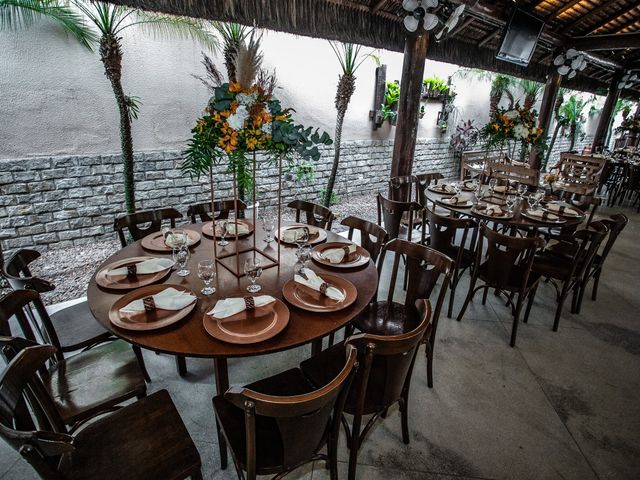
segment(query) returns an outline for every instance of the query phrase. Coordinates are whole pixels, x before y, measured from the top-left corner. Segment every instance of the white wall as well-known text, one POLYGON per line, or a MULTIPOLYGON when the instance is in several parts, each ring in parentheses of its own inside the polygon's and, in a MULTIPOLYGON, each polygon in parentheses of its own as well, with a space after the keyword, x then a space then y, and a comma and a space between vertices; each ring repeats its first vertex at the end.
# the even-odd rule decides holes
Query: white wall
MULTIPOLYGON (((118 153, 119 148, 117 107, 97 53, 88 51, 44 19, 27 30, 0 33, 0 158, 18 158, 43 155, 118 153)), ((143 103, 138 120, 134 122, 134 147, 136 151, 182 149, 208 98, 207 90, 190 74, 202 74, 200 47, 189 41, 160 41, 131 30, 124 34, 123 86, 126 94, 139 96, 143 103)), ((333 135, 335 118, 334 97, 340 67, 327 41, 266 31, 263 40, 264 66, 276 69, 280 87, 277 94, 284 103, 298 110, 297 118, 302 124, 318 126, 333 135)), ((373 107, 375 62, 368 58, 357 71, 357 87, 349 108, 343 134, 345 140, 372 139, 393 139, 394 131, 387 123, 376 132, 372 131, 368 113, 373 107)), ((456 80, 458 119, 478 117, 475 124, 480 127, 486 120, 489 83, 456 80)), ((440 103, 430 103, 420 124, 419 138, 441 137, 435 125, 440 103)), ((402 53, 383 51, 378 53, 387 68, 387 80, 401 79, 402 53)), ((436 74, 445 79, 457 69, 454 65, 427 61, 425 76, 436 74)))

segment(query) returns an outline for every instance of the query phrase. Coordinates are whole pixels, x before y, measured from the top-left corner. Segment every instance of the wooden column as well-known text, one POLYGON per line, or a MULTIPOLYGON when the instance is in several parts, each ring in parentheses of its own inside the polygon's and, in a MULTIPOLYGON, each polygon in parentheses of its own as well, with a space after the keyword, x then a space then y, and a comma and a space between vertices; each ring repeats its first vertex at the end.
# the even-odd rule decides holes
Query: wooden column
MULTIPOLYGON (((542 129, 542 138, 547 138, 550 127, 557 95, 561 81, 561 76, 554 66, 552 71, 548 76, 541 104, 538 120, 538 127, 542 129)), ((539 152, 537 148, 532 148, 529 161, 530 166, 535 169, 539 169, 544 156, 544 152, 539 152)))
POLYGON ((404 58, 401 81, 401 89, 398 110, 398 118, 396 128, 392 163, 391 168, 391 176, 402 176, 411 174, 417 134, 420 104, 420 99, 426 54, 429 42, 429 37, 427 33, 417 36, 408 36, 405 42, 404 58))
POLYGON ((596 149, 604 147, 608 131, 613 120, 612 116, 615 105, 619 97, 620 91, 618 88, 618 84, 621 80, 623 73, 622 71, 616 71, 612 78, 604 105, 601 112, 592 143, 592 151, 596 151, 596 149))

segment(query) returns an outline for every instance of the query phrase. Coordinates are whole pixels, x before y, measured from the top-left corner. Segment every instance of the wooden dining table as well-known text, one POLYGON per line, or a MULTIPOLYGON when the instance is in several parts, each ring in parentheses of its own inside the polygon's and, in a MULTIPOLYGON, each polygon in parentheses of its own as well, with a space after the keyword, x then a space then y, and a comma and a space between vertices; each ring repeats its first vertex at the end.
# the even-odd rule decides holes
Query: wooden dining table
MULTIPOLYGON (((156 330, 134 331, 120 328, 112 324, 109 318, 109 309, 126 292, 106 289, 97 285, 95 272, 90 281, 87 294, 89 307, 98 322, 115 335, 130 343, 153 351, 189 357, 213 358, 216 389, 219 394, 224 393, 229 387, 227 359, 269 354, 312 343, 312 350, 317 352, 321 347, 323 338, 345 326, 371 302, 377 290, 378 274, 374 264, 370 261, 364 266, 354 269, 338 269, 309 260, 307 266, 313 269, 318 275, 329 274, 346 279, 357 288, 357 297, 354 303, 344 309, 329 313, 315 313, 287 304, 290 313, 289 322, 285 329, 274 337, 257 343, 244 345, 225 342, 212 337, 204 328, 203 320, 205 313, 211 310, 217 300, 230 297, 242 297, 248 294, 245 287, 250 283, 246 276, 239 278, 218 264, 214 295, 205 296, 201 292, 204 283, 197 276, 198 261, 214 258, 214 239, 201 234, 201 241, 190 248, 191 254, 188 264, 191 273, 185 277, 177 276, 175 267, 172 273, 157 283, 189 287, 197 297, 197 304, 192 313, 177 323, 156 330)), ((293 278, 297 261, 296 246, 281 243, 280 265, 264 269, 257 282, 262 288, 259 294, 267 294, 283 301, 282 289, 285 283, 293 278)), ((115 261, 142 256, 171 257, 171 252, 158 252, 145 250, 137 240, 105 260, 98 268, 96 273, 115 261)), ((257 246, 273 257, 277 256, 277 240, 267 245, 260 221, 256 224, 254 233, 243 239, 238 239, 237 244, 241 250, 252 245, 254 234, 257 246)), ((216 245, 218 255, 235 251, 237 241, 228 235, 229 245, 223 248, 216 245)), ((326 241, 346 243, 350 241, 328 230, 326 241)), ((192 224, 180 227, 201 233, 204 224, 192 224)), ((223 457, 223 464, 226 465, 226 450, 222 447, 223 457)), ((283 226, 290 224, 283 221, 283 226)))

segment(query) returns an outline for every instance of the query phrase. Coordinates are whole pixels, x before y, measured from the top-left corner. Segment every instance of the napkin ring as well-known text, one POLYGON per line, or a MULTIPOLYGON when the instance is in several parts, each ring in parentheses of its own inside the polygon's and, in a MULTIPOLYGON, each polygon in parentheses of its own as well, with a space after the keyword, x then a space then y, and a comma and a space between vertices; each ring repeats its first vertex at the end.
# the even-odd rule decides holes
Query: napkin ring
POLYGON ((251 310, 255 309, 255 302, 254 297, 249 296, 245 296, 244 298, 245 308, 247 310, 251 310))
POLYGON ((156 305, 153 297, 152 296, 148 296, 143 298, 143 303, 145 311, 150 312, 156 310, 156 305))
POLYGON ((129 278, 133 278, 137 276, 137 267, 134 263, 134 265, 129 265, 125 268, 127 268, 127 277, 129 278))
POLYGON ((324 282, 320 285, 319 289, 320 293, 325 296, 328 294, 326 293, 329 286, 326 282, 324 282))
POLYGON ((345 246, 344 248, 343 246, 343 250, 346 258, 347 257, 350 255, 350 248, 349 246, 345 246))

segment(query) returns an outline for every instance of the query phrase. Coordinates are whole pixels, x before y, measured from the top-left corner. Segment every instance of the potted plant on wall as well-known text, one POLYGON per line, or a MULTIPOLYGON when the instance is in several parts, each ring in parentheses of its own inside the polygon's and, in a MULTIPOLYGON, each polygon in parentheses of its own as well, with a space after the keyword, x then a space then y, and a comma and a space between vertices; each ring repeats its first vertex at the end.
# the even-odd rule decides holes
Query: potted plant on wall
POLYGON ((381 106, 381 111, 384 120, 389 120, 392 125, 395 125, 397 121, 397 112, 400 95, 400 85, 397 80, 392 82, 386 82, 386 85, 384 98, 384 102, 381 106))
POLYGON ((449 90, 449 87, 445 81, 441 78, 437 76, 434 76, 423 79, 422 96, 423 99, 430 99, 443 100, 449 90))

